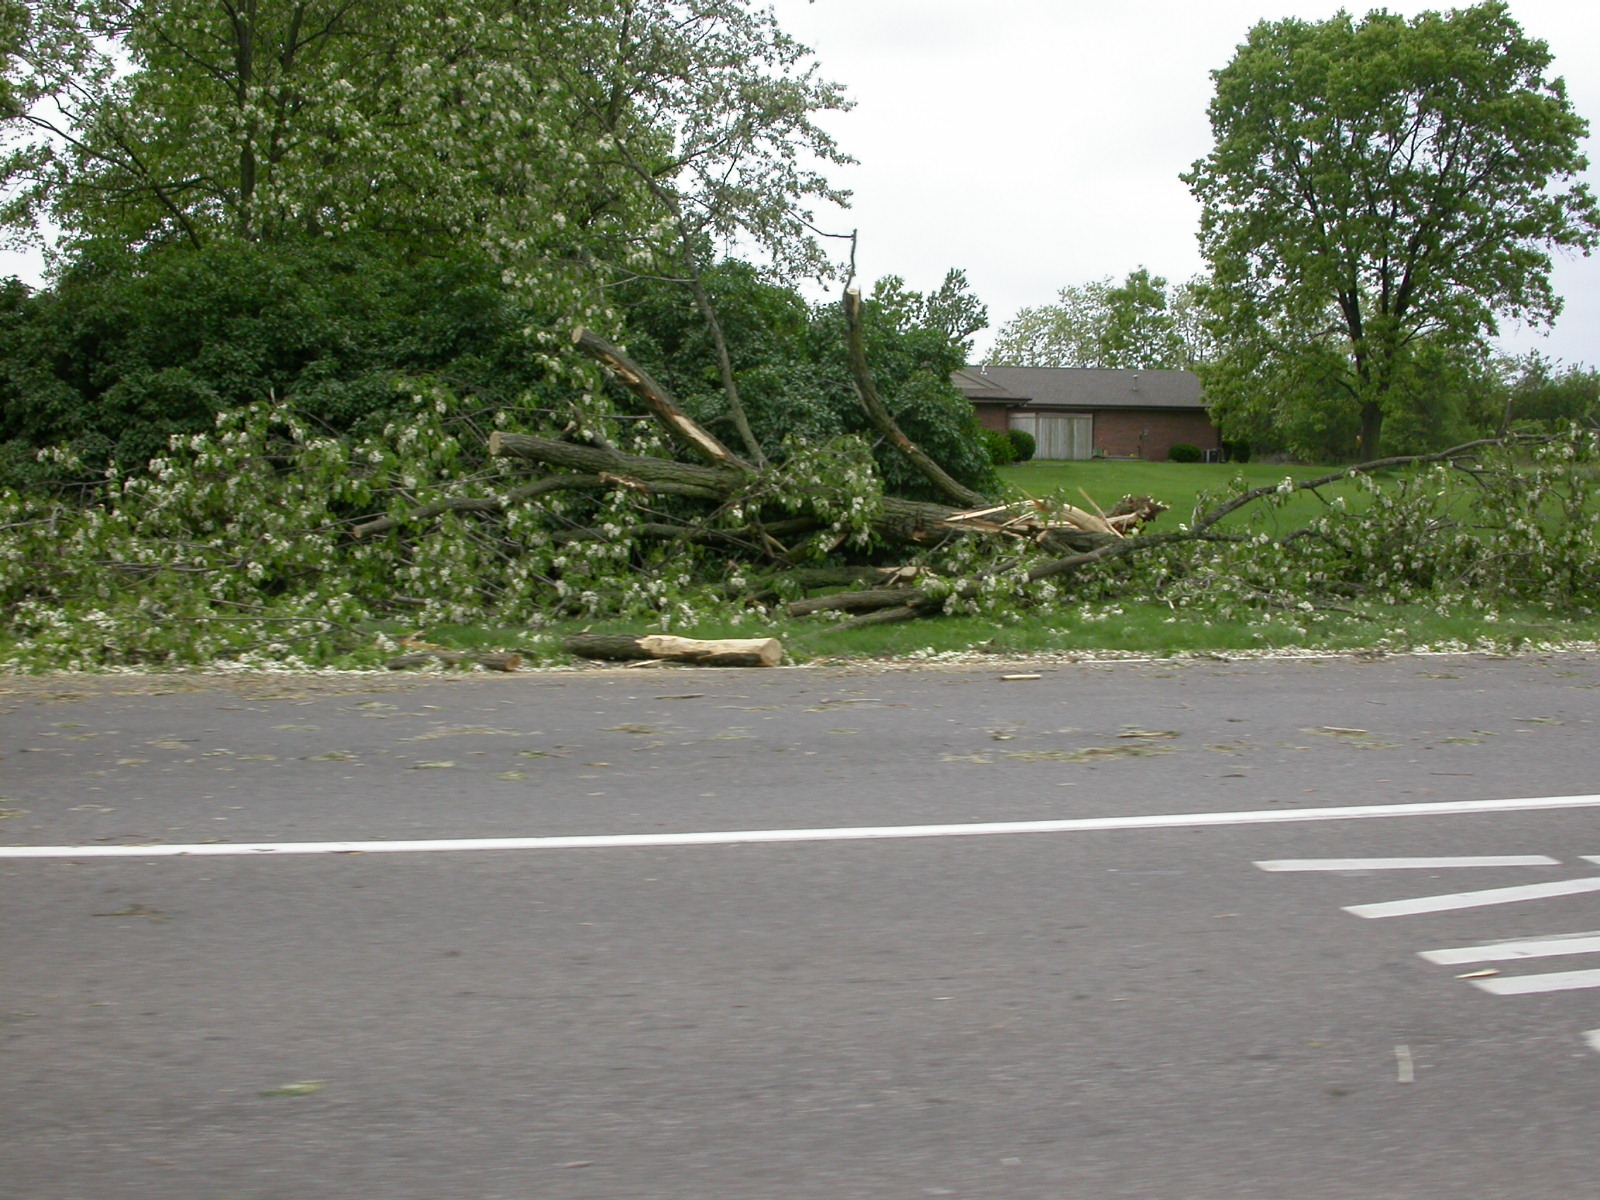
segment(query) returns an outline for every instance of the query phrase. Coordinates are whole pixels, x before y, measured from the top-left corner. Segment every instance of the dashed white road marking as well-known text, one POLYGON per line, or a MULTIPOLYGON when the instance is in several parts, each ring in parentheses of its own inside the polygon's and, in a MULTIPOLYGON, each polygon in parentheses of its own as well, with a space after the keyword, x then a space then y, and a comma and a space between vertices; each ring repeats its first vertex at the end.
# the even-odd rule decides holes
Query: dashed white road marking
POLYGON ((1587 1045, 1593 1050, 1600 1054, 1600 1029, 1587 1031, 1583 1035, 1587 1045))
POLYGON ((1454 965, 1487 962, 1507 961, 1588 953, 1600 953, 1600 932, 1584 932, 1531 940, 1524 940, 1418 952, 1426 961, 1441 965, 1454 965))
POLYGON ((1541 899, 1596 891, 1600 891, 1600 876, 1588 878, 1421 897, 1413 899, 1351 906, 1345 906, 1345 911, 1364 918, 1380 918, 1427 913, 1541 899))
POLYGON ((1546 866, 1560 865, 1559 859, 1542 855, 1519 856, 1482 856, 1349 859, 1299 859, 1258 861, 1254 865, 1268 872, 1319 872, 1498 867, 1546 866))
POLYGON ((0 859, 198 856, 255 856, 296 854, 399 853, 458 851, 593 849, 930 838, 1205 827, 1556 810, 1600 807, 1600 795, 1584 795, 1291 809, 1255 810, 1215 813, 1158 814, 1076 819, 901 826, 747 830, 676 833, 414 840, 126 845, 0 846, 0 859))
POLYGON ((1585 970, 1471 980, 1475 986, 1496 995, 1514 995, 1594 988, 1600 988, 1600 969, 1585 970))

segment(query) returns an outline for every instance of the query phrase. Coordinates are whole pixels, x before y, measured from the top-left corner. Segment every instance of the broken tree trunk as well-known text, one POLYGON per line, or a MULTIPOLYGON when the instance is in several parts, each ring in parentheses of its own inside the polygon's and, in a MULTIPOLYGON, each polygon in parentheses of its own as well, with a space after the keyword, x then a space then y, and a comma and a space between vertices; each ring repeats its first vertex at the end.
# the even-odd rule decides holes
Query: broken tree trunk
POLYGON ((568 638, 563 645, 568 652, 581 657, 621 661, 658 660, 706 666, 749 667, 774 667, 783 659, 783 649, 779 639, 700 640, 668 635, 653 635, 634 638, 622 635, 579 634, 568 638))
MULTIPOLYGON (((635 490, 694 496, 723 501, 735 498, 749 486, 752 476, 734 469, 642 456, 551 439, 496 431, 489 437, 489 455, 514 457, 596 477, 609 476, 616 486, 633 486, 635 490)), ((939 543, 953 536, 992 533, 994 527, 957 519, 962 511, 938 504, 885 495, 872 521, 874 532, 886 541, 923 546, 939 543)), ((1086 551, 1121 538, 1088 530, 1051 528, 1039 540, 1051 549, 1086 551)))
POLYGON ((681 410, 665 389, 620 350, 589 330, 580 327, 573 332, 572 341, 577 348, 599 361, 631 392, 645 403, 646 407, 676 441, 713 463, 747 472, 752 471, 752 467, 681 410))

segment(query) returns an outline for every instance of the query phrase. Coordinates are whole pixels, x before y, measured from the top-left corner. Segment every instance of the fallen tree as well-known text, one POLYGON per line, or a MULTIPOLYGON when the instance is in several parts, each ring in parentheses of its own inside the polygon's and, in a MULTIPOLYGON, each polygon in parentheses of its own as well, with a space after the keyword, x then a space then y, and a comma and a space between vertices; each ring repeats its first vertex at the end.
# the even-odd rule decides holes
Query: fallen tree
MULTIPOLYGON (((945 483, 875 394, 858 321, 845 321, 857 399, 876 444, 855 436, 766 447, 763 467, 732 451, 621 348, 581 330, 572 345, 613 377, 632 412, 609 409, 594 386, 570 412, 479 411, 442 389, 418 390, 414 417, 362 439, 328 437, 287 404, 265 404, 224 414, 214 435, 178 438, 146 474, 85 485, 66 456, 48 459, 73 481, 57 493, 1 493, 0 599, 13 649, 1 662, 57 668, 146 663, 376 663, 502 667, 511 658, 399 641, 372 629, 470 624, 531 631, 503 644, 528 650, 548 623, 612 620, 658 632, 794 618, 839 630, 967 613, 998 623, 1063 608, 1150 601, 1208 617, 1270 612, 1285 621, 1420 602, 1440 609, 1528 602, 1577 609, 1600 602, 1595 432, 1475 441, 1435 454, 1393 457, 1218 497, 1172 517, 1152 498, 1128 497, 1111 506, 991 494, 945 483), (1324 500, 1315 518, 1276 528, 1272 510, 1305 492, 1324 500), (890 494, 876 453, 897 455, 922 495, 890 494)), ((629 654, 648 653, 633 632, 616 644, 629 654)))
MULTIPOLYGON (((364 538, 461 514, 497 515, 563 493, 612 496, 611 514, 628 520, 560 520, 547 536, 560 547, 598 543, 626 549, 616 560, 645 573, 673 570, 672 556, 698 548, 720 557, 728 601, 797 618, 827 616, 842 630, 981 609, 1003 595, 1008 602, 1058 601, 1070 593, 1097 594, 1083 579, 1107 577, 1133 560, 1181 554, 1183 547, 1256 545, 1262 562, 1297 547, 1315 557, 1361 558, 1327 528, 1302 528, 1273 539, 1221 529, 1223 521, 1251 505, 1282 503, 1289 495, 1387 471, 1438 464, 1482 478, 1482 454, 1549 440, 1529 437, 1478 440, 1434 454, 1395 456, 1224 498, 1180 527, 1156 534, 1145 529, 1167 509, 1149 497, 1124 497, 1108 510, 1089 511, 1064 501, 987 497, 956 481, 901 430, 877 391, 866 352, 860 294, 851 289, 842 302, 850 368, 859 402, 880 439, 953 504, 889 495, 860 473, 789 469, 805 455, 763 452, 761 469, 735 454, 687 413, 660 383, 621 349, 585 328, 573 333, 573 347, 603 366, 665 436, 652 453, 628 452, 604 437, 548 436, 495 429, 485 442, 489 458, 527 464, 546 473, 497 495, 451 497, 356 523, 351 534, 364 538), (689 457, 666 457, 663 446, 689 457)), ((1227 585, 1174 559, 1159 588, 1171 598, 1228 586, 1266 607, 1330 606, 1362 584, 1328 577, 1324 589, 1264 583, 1247 570, 1227 585)), ((590 603, 588 612, 599 616, 607 606, 590 603)))

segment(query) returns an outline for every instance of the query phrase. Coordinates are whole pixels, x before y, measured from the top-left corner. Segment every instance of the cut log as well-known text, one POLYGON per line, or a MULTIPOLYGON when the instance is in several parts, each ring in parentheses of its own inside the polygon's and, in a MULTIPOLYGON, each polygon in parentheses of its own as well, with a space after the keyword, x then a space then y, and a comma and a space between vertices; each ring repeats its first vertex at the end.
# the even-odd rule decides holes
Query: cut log
POLYGON ((618 661, 630 661, 651 659, 707 666, 754 667, 774 667, 783 659, 782 643, 776 638, 757 639, 701 640, 668 635, 653 635, 638 637, 618 635, 579 634, 568 638, 564 644, 568 652, 580 657, 618 661))

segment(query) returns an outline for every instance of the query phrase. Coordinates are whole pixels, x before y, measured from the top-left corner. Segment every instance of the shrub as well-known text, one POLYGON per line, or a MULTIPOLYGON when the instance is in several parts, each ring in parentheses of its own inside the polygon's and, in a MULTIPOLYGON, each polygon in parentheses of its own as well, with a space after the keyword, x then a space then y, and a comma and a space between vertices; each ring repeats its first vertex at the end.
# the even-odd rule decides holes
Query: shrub
POLYGON ((1243 464, 1250 462, 1251 452, 1251 444, 1247 441, 1226 441, 1221 444, 1225 459, 1230 462, 1243 464))
POLYGON ((993 463, 996 467, 1009 465, 1017 461, 1016 447, 1007 432, 984 428, 982 432, 984 442, 993 463))
POLYGON ((1169 451, 1169 462, 1192 463, 1203 461, 1203 453, 1200 448, 1191 444, 1180 443, 1172 446, 1169 451))
POLYGON ((1015 462, 1028 462, 1034 457, 1037 447, 1037 443, 1034 435, 1022 430, 1008 430, 1007 436, 1013 447, 1015 462))

